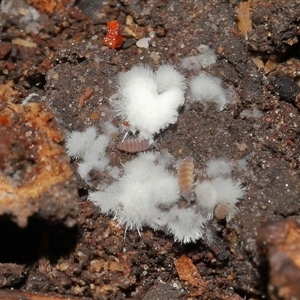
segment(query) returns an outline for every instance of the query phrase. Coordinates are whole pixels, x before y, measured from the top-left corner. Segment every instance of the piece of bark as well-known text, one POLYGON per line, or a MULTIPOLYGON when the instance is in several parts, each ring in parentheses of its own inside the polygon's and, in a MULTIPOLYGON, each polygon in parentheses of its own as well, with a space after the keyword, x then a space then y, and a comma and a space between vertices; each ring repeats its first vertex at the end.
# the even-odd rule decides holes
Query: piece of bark
POLYGON ((197 288, 197 290, 191 292, 189 296, 201 296, 203 293, 206 287, 206 283, 201 276, 198 271, 196 266, 195 266, 190 258, 185 255, 182 255, 174 262, 177 272, 179 276, 180 280, 184 280, 188 282, 191 285, 197 288))
MULTIPOLYGON (((19 265, 12 263, 0 263, 0 288, 7 287, 17 284, 27 276, 28 267, 24 265, 19 265)), ((2 298, 0 295, 0 299, 5 299, 3 298, 2 298)))
POLYGON ((257 243, 262 254, 266 255, 269 266, 269 279, 268 288, 270 299, 277 300, 300 299, 300 284, 299 286, 300 278, 300 227, 294 222, 290 220, 281 220, 276 222, 269 222, 262 226, 258 232, 257 243))
POLYGON ((89 300, 92 298, 85 298, 87 297, 82 298, 78 298, 67 296, 65 297, 57 295, 43 294, 32 293, 19 291, 13 290, 0 290, 0 299, 13 300, 89 300))
POLYGON ((7 100, 7 90, 1 97, 1 85, 0 88, 0 105, 1 109, 0 118, 0 190, 0 216, 5 215, 22 227, 26 226, 29 217, 36 216, 50 223, 62 223, 68 227, 75 226, 78 209, 76 184, 69 166, 69 158, 66 154, 63 146, 64 134, 58 130, 54 116, 45 103, 32 103, 24 105, 15 104, 7 100))

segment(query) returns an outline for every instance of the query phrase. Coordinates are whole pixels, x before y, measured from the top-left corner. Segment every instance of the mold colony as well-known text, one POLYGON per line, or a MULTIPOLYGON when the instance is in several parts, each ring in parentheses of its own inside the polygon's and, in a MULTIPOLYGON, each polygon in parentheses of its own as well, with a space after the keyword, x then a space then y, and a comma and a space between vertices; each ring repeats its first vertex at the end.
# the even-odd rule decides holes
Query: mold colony
MULTIPOLYGON (((125 129, 135 137, 111 146, 135 156, 132 160, 127 162, 120 168, 110 166, 110 159, 106 152, 106 146, 114 140, 109 134, 97 135, 96 127, 91 127, 82 132, 72 132, 69 136, 67 142, 68 153, 72 156, 82 160, 77 172, 88 183, 90 170, 104 171, 111 176, 110 185, 106 185, 99 182, 98 191, 90 192, 89 199, 99 206, 102 213, 112 215, 117 221, 128 229, 135 229, 140 232, 145 225, 157 230, 162 230, 167 234, 173 235, 175 240, 183 243, 194 242, 205 234, 208 235, 205 224, 215 215, 218 219, 231 218, 236 209, 236 203, 244 195, 240 185, 231 179, 231 173, 234 166, 225 159, 219 159, 208 163, 206 180, 198 180, 194 184, 194 176, 198 174, 194 168, 194 163, 192 157, 186 157, 177 164, 177 175, 174 169, 177 160, 165 149, 158 151, 151 150, 153 143, 153 138, 157 136, 171 124, 177 123, 178 110, 185 102, 184 94, 186 87, 185 78, 172 65, 162 65, 154 72, 149 66, 139 65, 124 73, 119 73, 117 78, 118 92, 110 98, 110 103, 115 115, 121 119, 119 132, 125 129), (147 150, 149 152, 136 155, 135 153, 147 150), (125 121, 127 126, 122 126, 125 121)), ((227 101, 226 92, 221 86, 221 79, 202 72, 199 83, 194 87, 195 78, 190 82, 191 92, 194 101, 211 101, 216 102, 219 111, 225 108, 227 101)), ((205 64, 214 63, 215 59, 214 52, 206 46, 201 46, 200 58, 205 64)), ((184 61, 190 68, 195 66, 187 60, 184 61)))

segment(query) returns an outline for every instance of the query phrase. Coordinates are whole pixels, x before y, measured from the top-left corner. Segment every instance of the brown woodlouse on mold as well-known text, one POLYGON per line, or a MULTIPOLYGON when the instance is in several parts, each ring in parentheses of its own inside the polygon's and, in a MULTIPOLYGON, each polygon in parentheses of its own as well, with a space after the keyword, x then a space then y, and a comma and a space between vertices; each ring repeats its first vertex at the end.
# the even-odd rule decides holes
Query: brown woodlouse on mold
POLYGON ((152 140, 140 139, 142 140, 134 139, 128 139, 117 144, 117 149, 118 149, 125 152, 133 153, 145 151, 155 146, 154 141, 152 140))
POLYGON ((190 204, 190 202, 195 200, 196 196, 193 190, 194 176, 194 167, 193 158, 189 157, 185 157, 178 167, 177 171, 178 183, 179 184, 180 192, 183 198, 185 198, 190 204))

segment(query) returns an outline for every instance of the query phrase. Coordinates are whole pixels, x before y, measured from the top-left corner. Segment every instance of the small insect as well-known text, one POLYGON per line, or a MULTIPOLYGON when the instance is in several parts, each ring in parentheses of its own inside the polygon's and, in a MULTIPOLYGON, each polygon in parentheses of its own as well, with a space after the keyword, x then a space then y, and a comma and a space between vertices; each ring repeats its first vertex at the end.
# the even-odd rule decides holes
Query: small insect
POLYGON ((219 205, 218 203, 214 209, 214 217, 218 220, 222 220, 226 219, 226 218, 228 215, 228 205, 227 205, 223 203, 219 203, 219 205))
POLYGON ((127 127, 131 126, 130 122, 126 121, 125 122, 124 120, 123 125, 127 127))
POLYGON ((181 195, 184 198, 190 203, 190 202, 195 200, 196 196, 193 190, 194 176, 194 168, 193 159, 190 157, 186 157, 181 163, 178 167, 177 172, 177 176, 181 195))
POLYGON ((117 144, 117 149, 118 149, 125 152, 133 153, 145 151, 149 149, 153 146, 155 146, 155 144, 153 140, 152 139, 148 140, 144 139, 139 140, 137 139, 128 139, 117 144))
POLYGON ((116 20, 114 20, 107 23, 108 32, 107 33, 103 39, 103 44, 112 49, 114 49, 119 48, 122 44, 123 43, 123 39, 120 30, 120 25, 118 21, 116 20))

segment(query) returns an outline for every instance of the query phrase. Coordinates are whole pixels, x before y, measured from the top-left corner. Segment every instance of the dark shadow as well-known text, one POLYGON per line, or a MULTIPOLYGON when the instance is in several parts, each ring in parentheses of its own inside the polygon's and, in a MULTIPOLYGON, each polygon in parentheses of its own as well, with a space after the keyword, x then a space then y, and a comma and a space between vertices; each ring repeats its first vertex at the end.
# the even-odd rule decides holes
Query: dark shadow
POLYGON ((52 261, 56 261, 62 256, 68 255, 74 248, 77 242, 78 230, 76 227, 71 229, 67 228, 62 225, 50 225, 41 220, 30 218, 26 228, 19 228, 16 224, 5 218, 0 218, 0 263, 7 263, 28 264, 33 263, 38 260, 39 257, 46 256, 52 261))

